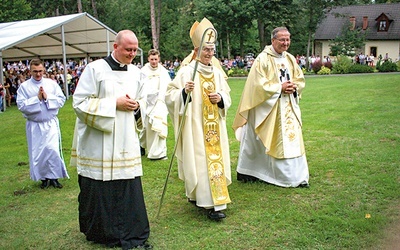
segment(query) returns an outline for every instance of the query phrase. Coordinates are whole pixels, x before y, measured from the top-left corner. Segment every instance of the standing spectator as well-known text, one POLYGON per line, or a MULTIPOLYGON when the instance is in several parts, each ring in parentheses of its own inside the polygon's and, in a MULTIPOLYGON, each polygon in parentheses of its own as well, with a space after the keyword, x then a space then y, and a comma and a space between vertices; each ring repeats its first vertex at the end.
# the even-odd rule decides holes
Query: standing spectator
POLYGON ((145 113, 144 128, 140 134, 141 147, 147 150, 147 159, 156 160, 167 159, 167 151, 166 140, 168 133, 168 128, 167 121, 168 111, 165 102, 165 93, 168 85, 171 80, 169 73, 160 63, 160 55, 159 51, 155 49, 151 49, 148 53, 148 63, 145 64, 141 70, 146 77, 144 88, 145 92, 147 95, 147 103, 145 113))
POLYGON ((4 86, 3 86, 5 90, 5 99, 6 103, 3 105, 7 105, 7 107, 10 107, 11 105, 11 95, 9 90, 10 86, 10 84, 6 79, 4 82, 4 86))
POLYGON ((168 71, 170 78, 173 79, 175 78, 175 71, 173 67, 170 67, 168 71))
POLYGON ((56 82, 49 79, 43 78, 44 68, 42 61, 39 59, 32 59, 30 63, 30 69, 32 78, 22 83, 18 89, 17 102, 18 108, 26 119, 26 133, 29 153, 30 173, 31 179, 35 181, 42 180, 41 188, 48 188, 50 185, 58 189, 63 187, 58 180, 60 178, 69 178, 62 155, 61 136, 59 121, 57 117, 58 111, 64 105, 65 97, 56 82))
POLYGON ((365 59, 366 63, 366 65, 370 66, 371 62, 371 59, 369 55, 366 55, 365 59))
POLYGON ((180 64, 179 60, 180 59, 176 58, 174 64, 173 63, 174 68, 179 68, 180 64))
POLYGON ((16 102, 17 90, 18 89, 17 87, 15 71, 12 69, 10 71, 6 80, 6 87, 8 91, 8 106, 12 106, 11 105, 15 100, 16 102))
POLYGON ((67 72, 66 81, 66 85, 68 90, 69 95, 72 95, 74 92, 76 86, 75 85, 74 80, 73 82, 72 70, 68 68, 67 72))
POLYGON ((173 82, 168 85, 166 97, 166 102, 174 127, 175 135, 177 139, 180 122, 183 118, 182 114, 188 94, 191 93, 187 106, 185 120, 177 145, 177 153, 179 178, 185 181, 186 195, 189 201, 208 210, 208 217, 213 220, 220 220, 227 216, 221 211, 225 210, 230 200, 227 186, 231 183, 229 144, 226 126, 227 111, 231 105, 230 90, 222 72, 212 64, 215 49, 216 35, 214 31, 209 29, 201 50, 199 49, 204 31, 209 28, 213 28, 212 22, 205 18, 200 23, 195 22, 192 27, 191 37, 194 48, 194 58, 199 53, 199 61, 195 60, 180 69, 173 82), (197 73, 193 71, 198 62, 197 73), (190 80, 195 73, 194 81, 190 80))
POLYGON ((4 110, 3 104, 4 94, 4 88, 1 82, 0 83, 0 112, 1 114, 4 110))
POLYGON ((365 55, 361 52, 358 57, 359 57, 359 63, 362 65, 366 64, 365 63, 365 55))
POLYGON ((143 175, 138 134, 144 119, 141 109, 145 110, 146 104, 140 70, 131 63, 138 51, 138 40, 135 34, 129 30, 123 30, 116 35, 113 53, 104 59, 99 59, 88 64, 82 74, 73 96, 73 105, 77 118, 71 155, 71 165, 77 167, 80 192, 78 198, 80 231, 86 235, 86 239, 111 247, 119 246, 125 249, 138 248, 149 249, 153 246, 146 243, 150 233, 150 228, 142 190, 141 176, 143 175))
POLYGON ((375 58, 373 54, 371 54, 370 57, 370 66, 373 67, 374 67, 374 62, 375 58))
POLYGON ((304 55, 303 54, 300 58, 300 65, 301 69, 306 68, 306 59, 304 55))
POLYGON ((384 61, 388 61, 389 60, 389 56, 388 53, 386 53, 384 59, 384 61))
POLYGON ((237 179, 244 182, 260 180, 283 187, 308 187, 309 175, 302 134, 302 127, 299 103, 300 96, 305 85, 303 74, 292 55, 286 52, 290 45, 290 32, 284 27, 278 27, 272 31, 272 45, 266 46, 256 59, 247 79, 238 109, 233 124, 237 139, 241 142, 237 170, 237 179))

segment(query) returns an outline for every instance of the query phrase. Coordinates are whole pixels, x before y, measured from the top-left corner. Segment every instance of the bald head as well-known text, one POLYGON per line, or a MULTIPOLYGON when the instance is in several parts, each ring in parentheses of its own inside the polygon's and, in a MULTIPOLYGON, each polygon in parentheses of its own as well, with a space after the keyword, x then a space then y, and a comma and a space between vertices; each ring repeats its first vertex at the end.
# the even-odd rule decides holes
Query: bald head
POLYGON ((121 63, 126 64, 130 64, 135 57, 137 53, 138 47, 138 40, 135 34, 135 33, 130 30, 121 30, 116 36, 114 44, 114 50, 113 54, 115 58, 116 59, 121 63))

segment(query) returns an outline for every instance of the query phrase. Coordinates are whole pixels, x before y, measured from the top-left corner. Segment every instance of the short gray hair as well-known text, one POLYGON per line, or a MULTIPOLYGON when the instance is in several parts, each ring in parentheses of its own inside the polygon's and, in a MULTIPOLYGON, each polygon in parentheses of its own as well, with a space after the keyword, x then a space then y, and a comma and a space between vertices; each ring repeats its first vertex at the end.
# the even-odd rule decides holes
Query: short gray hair
POLYGON ((290 33, 288 29, 285 27, 278 27, 274 29, 271 33, 271 40, 274 39, 276 39, 277 33, 281 31, 286 31, 290 33))

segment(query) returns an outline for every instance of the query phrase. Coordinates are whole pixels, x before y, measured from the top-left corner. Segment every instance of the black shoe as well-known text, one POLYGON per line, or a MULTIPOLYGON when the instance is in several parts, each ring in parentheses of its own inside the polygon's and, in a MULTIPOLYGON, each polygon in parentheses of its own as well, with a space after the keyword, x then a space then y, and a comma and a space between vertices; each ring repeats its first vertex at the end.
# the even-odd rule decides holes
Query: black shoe
POLYGON ((208 214, 208 217, 209 219, 218 221, 222 219, 226 218, 226 216, 223 212, 219 211, 215 211, 214 209, 211 209, 208 214))
POLYGON ((58 179, 51 179, 50 181, 50 185, 54 187, 55 188, 59 188, 60 190, 63 186, 58 182, 58 179))
POLYGON ((133 249, 153 249, 153 246, 147 243, 142 243, 144 244, 141 244, 137 246, 133 247, 133 249))
POLYGON ((237 173, 237 180, 245 183, 248 182, 255 182, 259 180, 258 178, 248 175, 242 174, 238 172, 237 173))
POLYGON ((188 202, 192 204, 197 207, 196 200, 190 200, 188 197, 188 202))
POLYGON ((141 147, 140 146, 141 156, 144 156, 145 154, 145 148, 141 147))
POLYGON ((42 183, 40 186, 41 189, 47 189, 50 185, 50 180, 48 179, 44 179, 46 180, 42 180, 41 179, 42 183))
POLYGON ((307 183, 303 183, 298 186, 300 188, 310 188, 310 185, 307 183))

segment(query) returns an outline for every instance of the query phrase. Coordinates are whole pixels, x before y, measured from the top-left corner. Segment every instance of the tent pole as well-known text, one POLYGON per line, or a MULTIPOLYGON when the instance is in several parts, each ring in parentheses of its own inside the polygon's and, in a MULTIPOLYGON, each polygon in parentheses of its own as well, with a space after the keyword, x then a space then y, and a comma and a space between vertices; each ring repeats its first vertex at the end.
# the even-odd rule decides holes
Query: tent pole
POLYGON ((63 80, 64 92, 67 100, 68 98, 69 100, 69 91, 67 81, 67 71, 66 66, 67 68, 66 59, 66 55, 65 38, 64 29, 64 25, 61 25, 61 29, 62 43, 62 52, 63 56, 64 74, 64 82, 63 80))
POLYGON ((109 32, 106 28, 106 34, 107 48, 107 53, 106 57, 110 55, 110 50, 111 52, 110 45, 110 39, 109 32))

